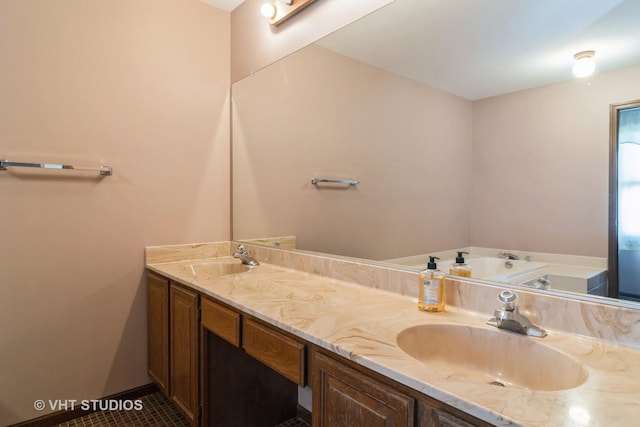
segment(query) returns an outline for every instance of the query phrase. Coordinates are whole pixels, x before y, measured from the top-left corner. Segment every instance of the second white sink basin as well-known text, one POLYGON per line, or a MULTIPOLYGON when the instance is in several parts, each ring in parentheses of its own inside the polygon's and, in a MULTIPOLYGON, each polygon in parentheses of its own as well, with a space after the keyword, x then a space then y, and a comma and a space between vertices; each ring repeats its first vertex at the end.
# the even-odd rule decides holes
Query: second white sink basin
POLYGON ((249 270, 249 266, 242 264, 238 262, 234 263, 222 262, 210 262, 212 263, 196 264, 192 265, 197 275, 208 274, 208 275, 217 276, 241 273, 249 270))
POLYGON ((544 391, 553 391, 569 389, 579 386, 587 380, 588 372, 576 359, 543 344, 539 339, 501 330, 459 325, 438 324, 436 325, 421 325, 405 329, 397 335, 397 344, 408 355, 426 364, 430 370, 446 373, 449 379, 508 387, 513 387, 544 391))

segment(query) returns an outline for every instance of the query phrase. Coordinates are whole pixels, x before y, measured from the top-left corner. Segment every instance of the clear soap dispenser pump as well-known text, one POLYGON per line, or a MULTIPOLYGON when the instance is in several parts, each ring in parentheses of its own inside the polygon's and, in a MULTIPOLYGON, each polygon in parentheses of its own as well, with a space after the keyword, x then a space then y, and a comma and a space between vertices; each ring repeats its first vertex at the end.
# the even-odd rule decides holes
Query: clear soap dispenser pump
POLYGON ((419 277, 419 295, 418 308, 420 311, 435 312, 442 312, 445 310, 444 289, 444 275, 437 267, 435 260, 440 258, 433 256, 429 256, 429 261, 426 269, 420 272, 419 277))

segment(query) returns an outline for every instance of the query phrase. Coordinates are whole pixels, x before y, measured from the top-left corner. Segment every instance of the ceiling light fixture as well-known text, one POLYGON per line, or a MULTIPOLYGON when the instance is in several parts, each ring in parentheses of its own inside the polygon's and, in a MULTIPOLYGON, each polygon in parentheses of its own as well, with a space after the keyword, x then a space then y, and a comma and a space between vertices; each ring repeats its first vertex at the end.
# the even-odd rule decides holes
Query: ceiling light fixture
POLYGON ((577 53, 574 56, 575 62, 572 70, 575 77, 581 78, 586 77, 592 74, 595 70, 596 65, 594 60, 595 52, 596 51, 590 50, 577 53))

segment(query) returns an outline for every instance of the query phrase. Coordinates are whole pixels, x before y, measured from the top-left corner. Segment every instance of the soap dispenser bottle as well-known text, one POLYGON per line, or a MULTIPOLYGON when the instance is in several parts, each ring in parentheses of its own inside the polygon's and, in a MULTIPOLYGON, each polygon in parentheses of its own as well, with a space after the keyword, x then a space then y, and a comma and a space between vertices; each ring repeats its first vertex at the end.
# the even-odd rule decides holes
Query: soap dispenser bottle
POLYGON ((468 255, 468 252, 458 251, 457 256, 454 263, 450 264, 449 274, 464 277, 471 277, 471 267, 465 263, 464 255, 468 255))
POLYGON ((445 310, 444 289, 444 275, 437 267, 435 260, 440 258, 433 256, 429 256, 429 261, 426 269, 420 272, 419 277, 419 295, 418 308, 420 311, 435 312, 442 312, 445 310))

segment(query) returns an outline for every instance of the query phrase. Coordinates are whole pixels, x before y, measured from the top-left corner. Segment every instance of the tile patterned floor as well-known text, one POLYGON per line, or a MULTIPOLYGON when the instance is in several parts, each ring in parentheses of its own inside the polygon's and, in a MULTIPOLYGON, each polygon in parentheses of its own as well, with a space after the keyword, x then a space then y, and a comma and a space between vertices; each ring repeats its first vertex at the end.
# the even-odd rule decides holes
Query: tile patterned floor
POLYGON ((310 425, 306 423, 306 422, 299 418, 294 418, 278 425, 278 426, 275 427, 310 427, 310 425))
POLYGON ((143 410, 100 411, 60 424, 55 427, 147 427, 188 427, 189 423, 182 415, 160 391, 140 398, 143 406, 143 410))
MULTIPOLYGON (((165 396, 160 391, 140 398, 143 406, 143 410, 100 411, 54 426, 55 427, 189 427, 189 423, 165 396)), ((297 418, 281 424, 275 427, 309 427, 309 424, 297 418)))

